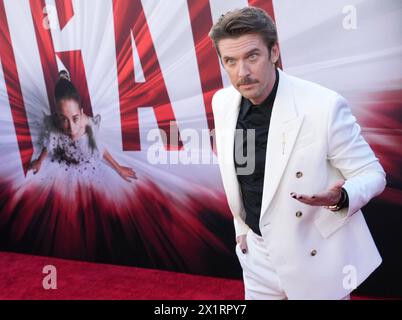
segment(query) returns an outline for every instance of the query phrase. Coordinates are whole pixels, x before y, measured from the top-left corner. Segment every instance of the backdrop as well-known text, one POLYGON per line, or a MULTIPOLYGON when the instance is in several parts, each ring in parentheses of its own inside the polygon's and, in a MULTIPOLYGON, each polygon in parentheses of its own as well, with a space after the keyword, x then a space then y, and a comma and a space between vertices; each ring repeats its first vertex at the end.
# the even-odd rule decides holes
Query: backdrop
POLYGON ((207 35, 213 23, 226 11, 248 5, 261 6, 277 21, 283 71, 319 83, 343 94, 349 101, 367 139, 386 170, 388 184, 385 192, 363 209, 373 235, 384 259, 383 265, 358 289, 364 293, 401 296, 402 200, 401 144, 402 140, 402 1, 349 0, 323 1, 215 0, 18 0, 0 0, 0 249, 74 259, 140 266, 227 277, 241 277, 240 268, 234 253, 234 234, 231 216, 224 194, 214 149, 211 99, 216 90, 230 84, 207 35), (127 183, 105 160, 76 171, 66 164, 46 159, 35 176, 29 166, 39 155, 49 133, 46 119, 54 110, 54 87, 61 69, 68 70, 80 93, 84 112, 97 121, 96 143, 105 147, 119 164, 133 169, 139 179, 127 183))

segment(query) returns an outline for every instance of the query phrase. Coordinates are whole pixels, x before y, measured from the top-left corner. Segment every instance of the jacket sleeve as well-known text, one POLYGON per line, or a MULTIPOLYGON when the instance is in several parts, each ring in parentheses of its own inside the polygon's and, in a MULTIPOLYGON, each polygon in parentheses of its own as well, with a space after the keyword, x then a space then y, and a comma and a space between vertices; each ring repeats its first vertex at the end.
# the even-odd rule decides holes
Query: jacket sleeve
POLYGON ((374 197, 382 193, 386 185, 385 172, 368 143, 365 140, 361 134, 361 129, 352 113, 347 101, 342 97, 338 95, 334 107, 329 110, 328 119, 328 153, 327 157, 331 164, 340 170, 346 181, 343 187, 347 192, 349 199, 349 205, 346 214, 346 219, 358 211, 374 197))
POLYGON ((242 218, 238 217, 234 217, 234 223, 235 233, 236 237, 247 234, 248 230, 249 230, 249 226, 244 222, 242 218))

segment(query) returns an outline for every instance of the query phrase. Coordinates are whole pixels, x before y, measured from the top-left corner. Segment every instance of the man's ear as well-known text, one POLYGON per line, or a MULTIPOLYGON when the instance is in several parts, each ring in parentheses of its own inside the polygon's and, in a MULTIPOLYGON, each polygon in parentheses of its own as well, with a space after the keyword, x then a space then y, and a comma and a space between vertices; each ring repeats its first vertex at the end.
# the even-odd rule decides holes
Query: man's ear
POLYGON ((279 47, 278 43, 275 43, 272 47, 270 51, 270 59, 273 64, 276 64, 279 60, 280 53, 279 48, 279 47))
POLYGON ((222 64, 222 68, 224 65, 223 64, 222 57, 220 53, 219 48, 215 46, 216 54, 217 52, 218 58, 219 59, 221 66, 222 64))

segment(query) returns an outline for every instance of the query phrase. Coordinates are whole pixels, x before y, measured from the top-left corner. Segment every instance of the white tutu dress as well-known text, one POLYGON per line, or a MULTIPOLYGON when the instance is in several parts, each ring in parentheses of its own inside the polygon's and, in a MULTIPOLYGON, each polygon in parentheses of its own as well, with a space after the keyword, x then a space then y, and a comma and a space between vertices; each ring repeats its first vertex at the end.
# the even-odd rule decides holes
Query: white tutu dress
POLYGON ((86 126, 85 132, 78 140, 74 141, 60 130, 51 116, 46 115, 44 118, 44 126, 38 140, 38 146, 40 150, 46 147, 48 154, 44 160, 38 173, 27 177, 27 185, 40 183, 41 187, 58 191, 65 197, 74 197, 76 192, 80 190, 94 190, 114 199, 130 191, 130 183, 122 179, 119 175, 103 158, 104 147, 98 136, 102 116, 98 115, 89 118, 89 122, 86 126))
MULTIPOLYGON (((44 146, 48 152, 47 162, 43 162, 42 167, 50 165, 52 166, 56 165, 61 175, 65 175, 66 183, 70 185, 79 182, 92 185, 102 183, 103 179, 102 160, 103 148, 99 141, 96 140, 96 135, 99 130, 101 118, 100 115, 89 118, 89 123, 86 127, 85 133, 77 140, 73 141, 69 136, 65 134, 56 127, 51 117, 45 117, 45 130, 41 139, 43 148, 44 146)), ((47 177, 48 181, 53 177, 47 177)))

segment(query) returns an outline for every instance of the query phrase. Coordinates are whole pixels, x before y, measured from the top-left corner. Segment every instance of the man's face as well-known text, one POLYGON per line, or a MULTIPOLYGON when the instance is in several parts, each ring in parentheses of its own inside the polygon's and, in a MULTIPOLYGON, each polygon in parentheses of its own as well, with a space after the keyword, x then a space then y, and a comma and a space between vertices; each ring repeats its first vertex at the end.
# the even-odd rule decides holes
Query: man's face
POLYGON ((273 47, 270 54, 267 47, 262 38, 259 34, 248 34, 235 38, 229 38, 223 39, 218 42, 218 47, 220 52, 222 63, 228 75, 233 86, 240 92, 242 96, 248 99, 254 104, 259 104, 264 101, 271 91, 275 81, 275 66, 273 63, 277 61, 279 56, 279 50, 276 43, 273 47))

